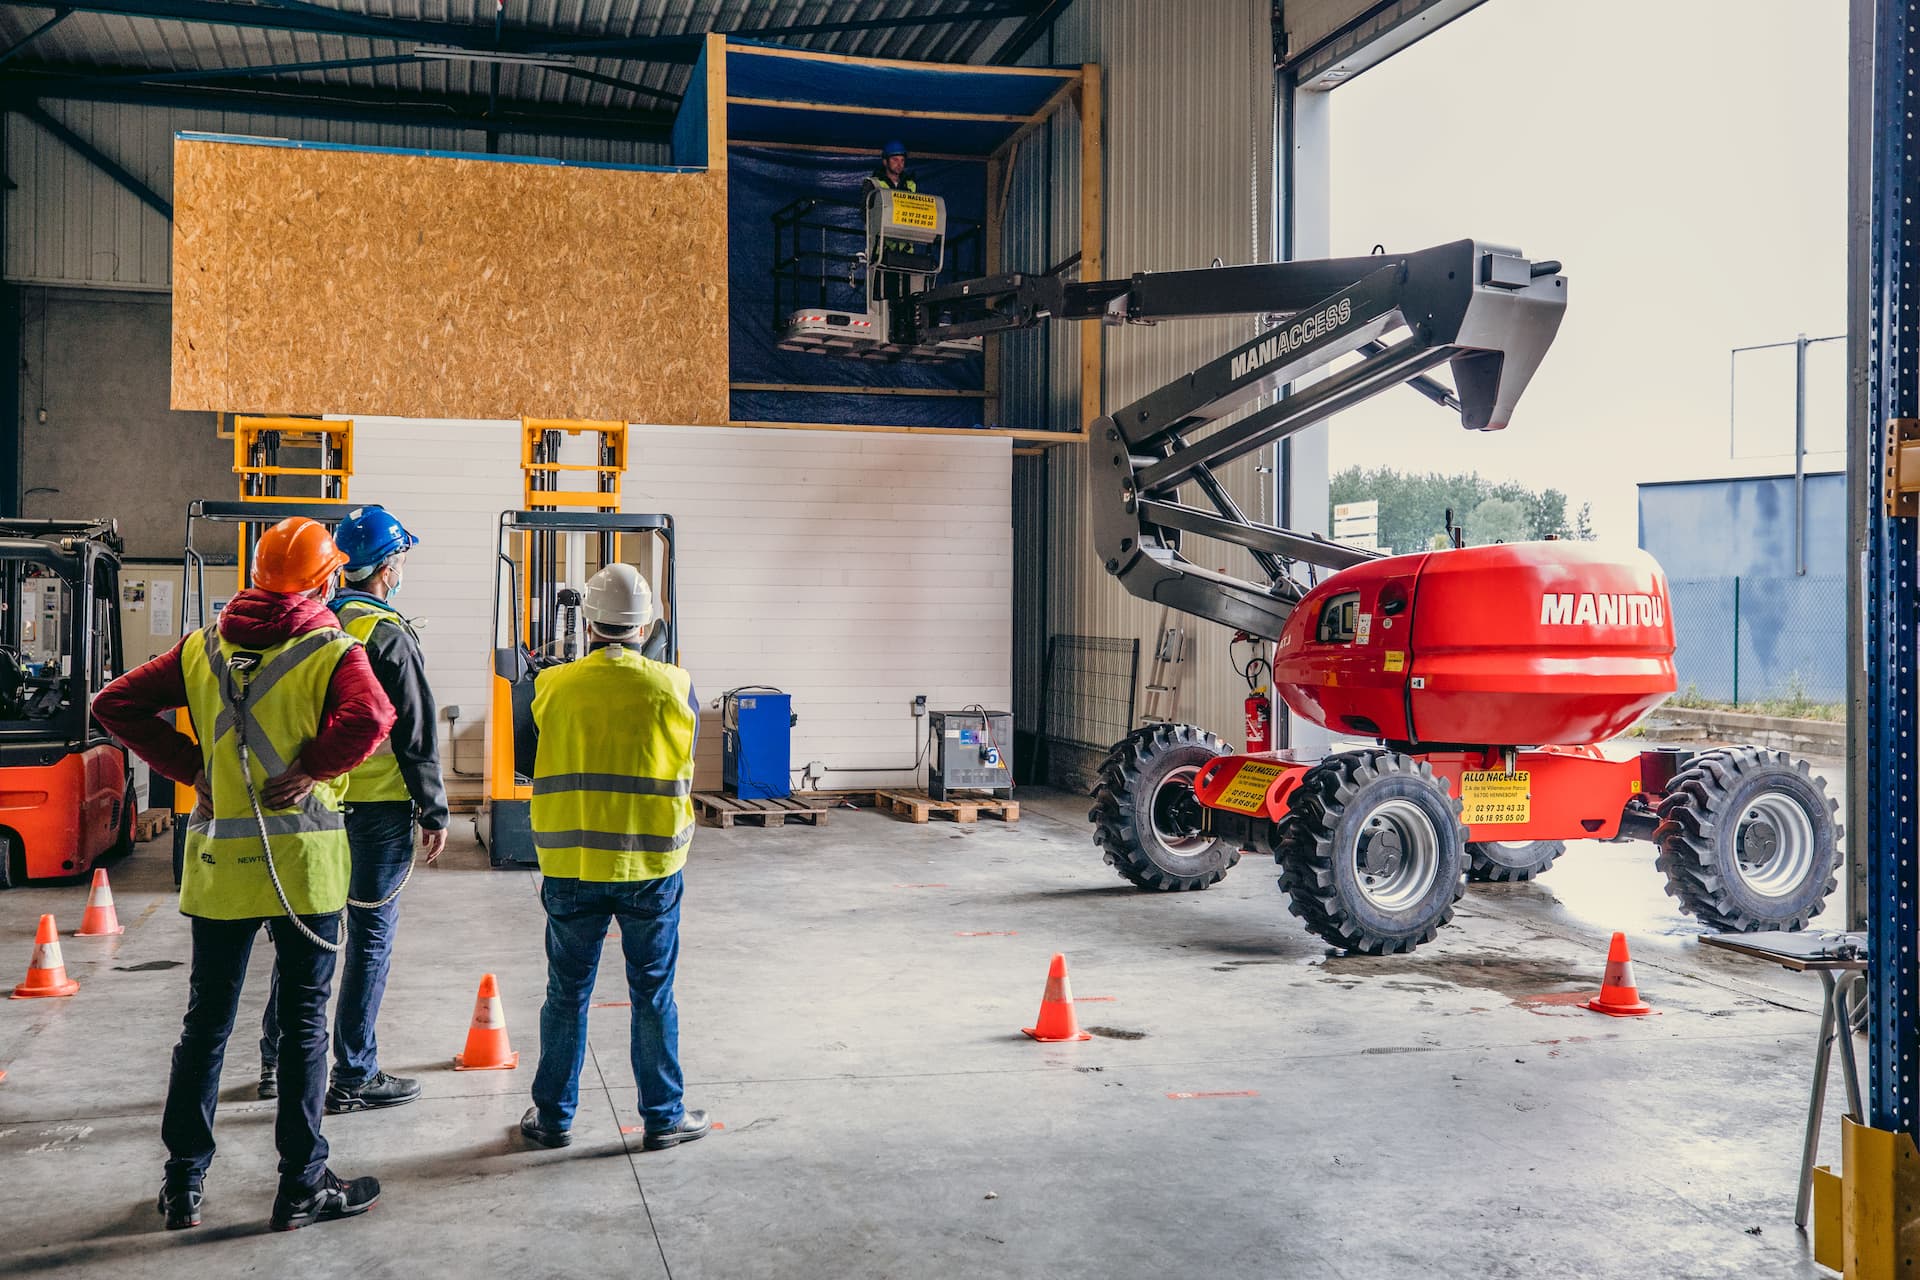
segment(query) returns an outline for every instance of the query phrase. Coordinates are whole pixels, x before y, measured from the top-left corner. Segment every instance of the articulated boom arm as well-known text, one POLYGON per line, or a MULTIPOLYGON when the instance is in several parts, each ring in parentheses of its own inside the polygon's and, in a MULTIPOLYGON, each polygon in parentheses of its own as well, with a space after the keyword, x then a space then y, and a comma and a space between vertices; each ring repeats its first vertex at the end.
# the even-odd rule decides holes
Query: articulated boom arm
POLYGON ((916 296, 917 340, 931 342, 1034 326, 1048 319, 1133 323, 1256 314, 1271 322, 1260 335, 1090 425, 1097 548, 1107 568, 1133 595, 1274 640, 1305 589, 1289 572, 1295 562, 1339 570, 1375 557, 1373 553, 1251 520, 1235 503, 1213 470, 1403 383, 1457 412, 1467 430, 1501 430, 1557 332, 1567 297, 1558 262, 1531 262, 1514 251, 1463 240, 1408 254, 1139 274, 1128 280, 1077 282, 1013 274, 963 282, 916 296), (1202 568, 1179 554, 1182 534, 1207 536, 1249 549, 1268 581, 1242 580, 1202 568), (1360 357, 1308 386, 1285 389, 1304 375, 1351 354, 1360 357), (1279 397, 1224 427, 1214 425, 1262 396, 1279 397), (1451 365, 1454 392, 1424 375, 1442 363, 1451 365), (1210 507, 1181 502, 1180 489, 1191 483, 1210 507))

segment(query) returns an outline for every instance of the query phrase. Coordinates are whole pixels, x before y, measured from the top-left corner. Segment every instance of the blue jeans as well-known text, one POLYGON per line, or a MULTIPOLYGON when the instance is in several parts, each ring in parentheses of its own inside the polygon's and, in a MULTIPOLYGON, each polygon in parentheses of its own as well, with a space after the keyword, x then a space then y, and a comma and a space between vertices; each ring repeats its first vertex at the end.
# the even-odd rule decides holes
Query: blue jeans
MULTIPOLYGON (((285 919, 214 920, 191 917, 192 951, 188 1008, 175 1050, 162 1121, 162 1137, 169 1154, 164 1177, 174 1185, 201 1181, 214 1155, 213 1123, 226 1044, 231 1033, 253 942, 263 923, 272 937, 286 998, 278 1002, 278 1041, 289 1046, 278 1103, 275 1134, 282 1191, 303 1197, 318 1183, 327 1163, 328 1145, 320 1131, 326 1080, 327 1029, 326 1006, 335 967, 335 955, 310 943, 285 919)), ((330 939, 338 935, 338 914, 301 917, 317 936, 330 939)))
MULTIPOLYGON (((335 1016, 333 1085, 355 1089, 379 1073, 375 1025, 387 982, 401 901, 397 898, 380 908, 347 907, 347 943, 340 955, 340 994, 335 1016)), ((353 858, 349 897, 358 901, 377 902, 391 894, 406 873, 413 856, 412 802, 360 802, 347 806, 345 823, 353 858)), ((276 1015, 278 984, 277 969, 263 1016, 262 1065, 278 1062, 276 1015)))
POLYGON ((550 972, 541 1018, 540 1060, 531 1091, 543 1125, 565 1131, 571 1126, 578 1104, 578 1083, 586 1052, 588 1008, 603 944, 611 920, 619 920, 631 1004, 630 1059, 639 1093, 639 1109, 646 1132, 671 1130, 683 1119, 683 1082, 678 1057, 678 1014, 673 992, 683 880, 679 872, 659 880, 604 884, 563 878, 544 878, 541 897, 549 918, 545 937, 550 972))

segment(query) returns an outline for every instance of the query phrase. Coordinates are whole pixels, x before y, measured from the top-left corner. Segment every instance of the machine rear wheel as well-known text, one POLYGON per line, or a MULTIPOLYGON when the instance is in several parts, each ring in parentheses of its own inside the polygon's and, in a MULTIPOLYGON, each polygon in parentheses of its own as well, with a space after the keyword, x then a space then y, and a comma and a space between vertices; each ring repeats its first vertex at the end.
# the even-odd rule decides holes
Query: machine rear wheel
POLYGON ((1210 760, 1231 753, 1227 745, 1215 736, 1191 725, 1155 724, 1135 731, 1113 748, 1102 766, 1090 816, 1106 862, 1139 888, 1161 891, 1201 890, 1220 880, 1239 861, 1240 851, 1227 842, 1208 838, 1201 829, 1203 814, 1193 789, 1195 775, 1210 760))
POLYGON ((1275 858, 1282 868, 1279 885, 1290 896, 1289 910, 1319 936, 1342 950, 1371 954, 1406 952, 1430 940, 1449 921, 1465 887, 1466 829, 1459 819, 1460 804, 1424 761, 1386 751, 1359 751, 1332 756, 1308 772, 1289 800, 1289 814, 1279 826, 1275 858))
POLYGON ((1820 912, 1835 887, 1841 829, 1835 818, 1839 806, 1805 764, 1779 752, 1739 747, 1697 757, 1675 777, 1658 809, 1660 821, 1653 836, 1669 893, 1702 922, 1724 931, 1799 930, 1820 912))
POLYGON ((1471 842, 1466 845, 1468 879, 1477 882, 1516 882, 1529 880, 1549 869, 1554 861, 1565 852, 1565 842, 1548 840, 1503 842, 1471 842))

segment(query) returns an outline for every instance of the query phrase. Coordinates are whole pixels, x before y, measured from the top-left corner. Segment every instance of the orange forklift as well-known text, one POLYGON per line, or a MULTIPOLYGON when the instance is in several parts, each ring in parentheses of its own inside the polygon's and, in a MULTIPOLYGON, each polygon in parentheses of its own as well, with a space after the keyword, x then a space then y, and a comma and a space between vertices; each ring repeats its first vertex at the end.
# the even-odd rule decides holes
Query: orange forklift
POLYGON ((132 847, 136 809, 131 763, 125 751, 91 719, 92 697, 122 670, 123 655, 118 603, 122 540, 112 520, 67 520, 0 517, 0 884, 15 886, 34 880, 82 876, 103 858, 124 853, 132 847))

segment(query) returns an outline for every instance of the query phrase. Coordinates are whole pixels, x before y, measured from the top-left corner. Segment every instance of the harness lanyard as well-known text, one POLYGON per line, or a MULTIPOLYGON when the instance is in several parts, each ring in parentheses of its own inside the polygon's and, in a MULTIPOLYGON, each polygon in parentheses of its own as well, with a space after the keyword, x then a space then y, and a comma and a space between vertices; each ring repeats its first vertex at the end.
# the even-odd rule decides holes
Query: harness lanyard
MULTIPOLYGON (((278 874, 264 812, 251 773, 247 732, 253 721, 245 706, 249 685, 234 675, 235 663, 230 660, 219 684, 222 700, 234 717, 241 775, 246 787, 272 886, 286 916, 309 942, 326 951, 336 953, 342 949, 346 935, 344 918, 340 920, 336 940, 331 943, 317 935, 292 908, 278 874)), ((395 900, 409 883, 418 859, 410 857, 407 871, 393 891, 377 902, 367 903, 348 898, 347 905, 366 909, 378 909, 395 900)))

